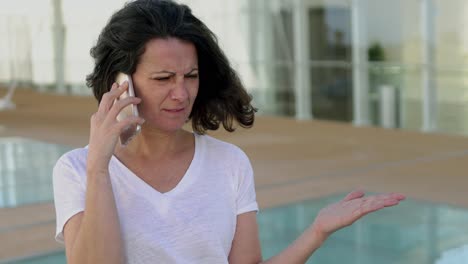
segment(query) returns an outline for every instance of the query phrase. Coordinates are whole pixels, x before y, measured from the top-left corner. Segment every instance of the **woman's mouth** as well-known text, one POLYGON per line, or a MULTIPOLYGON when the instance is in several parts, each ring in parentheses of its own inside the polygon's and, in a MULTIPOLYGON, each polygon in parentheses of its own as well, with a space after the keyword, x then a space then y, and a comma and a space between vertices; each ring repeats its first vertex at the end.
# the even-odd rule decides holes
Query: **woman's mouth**
POLYGON ((179 113, 183 112, 185 108, 175 108, 173 109, 162 109, 165 111, 169 113, 179 113))

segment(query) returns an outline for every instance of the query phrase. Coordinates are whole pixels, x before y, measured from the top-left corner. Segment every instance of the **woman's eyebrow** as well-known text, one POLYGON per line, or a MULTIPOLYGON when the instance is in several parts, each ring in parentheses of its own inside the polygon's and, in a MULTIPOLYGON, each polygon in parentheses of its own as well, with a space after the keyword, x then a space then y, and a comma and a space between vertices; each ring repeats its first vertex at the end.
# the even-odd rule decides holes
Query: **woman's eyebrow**
MULTIPOLYGON (((158 74, 163 73, 172 75, 176 75, 176 73, 174 72, 169 71, 165 70, 161 71, 152 72, 152 74, 158 74)), ((193 73, 194 71, 198 71, 198 68, 192 68, 190 71, 185 74, 185 75, 193 73)))
POLYGON ((152 72, 152 74, 156 74, 163 73, 173 75, 177 74, 174 72, 164 70, 162 71, 152 72))
POLYGON ((198 71, 198 68, 192 68, 189 72, 184 75, 187 75, 193 73, 194 71, 198 71))

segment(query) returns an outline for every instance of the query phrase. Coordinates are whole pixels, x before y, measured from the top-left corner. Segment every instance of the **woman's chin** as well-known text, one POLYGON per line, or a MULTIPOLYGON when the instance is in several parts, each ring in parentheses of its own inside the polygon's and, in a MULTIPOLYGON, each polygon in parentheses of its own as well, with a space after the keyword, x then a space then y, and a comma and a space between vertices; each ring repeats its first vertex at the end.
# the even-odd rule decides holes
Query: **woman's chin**
POLYGON ((152 124, 147 122, 143 125, 142 129, 157 130, 158 130, 165 133, 174 133, 182 129, 186 123, 185 120, 169 120, 171 121, 161 122, 156 122, 152 123, 152 124))

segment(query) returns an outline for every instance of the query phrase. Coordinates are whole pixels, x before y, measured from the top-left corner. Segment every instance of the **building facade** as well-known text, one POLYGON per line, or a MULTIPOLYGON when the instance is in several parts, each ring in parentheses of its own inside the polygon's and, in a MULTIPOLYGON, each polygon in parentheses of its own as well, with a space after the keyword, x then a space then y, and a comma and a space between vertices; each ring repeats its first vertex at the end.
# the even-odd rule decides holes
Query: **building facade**
MULTIPOLYGON (((357 125, 369 125, 416 130, 468 134, 467 102, 468 98, 468 30, 468 2, 461 0, 298 0, 183 0, 218 36, 220 44, 240 74, 261 114, 291 116, 301 119, 321 119, 351 122, 357 125)), ((24 0, 19 2, 2 0, 6 7, 0 11, 0 82, 7 84, 15 81, 32 86, 40 90, 84 95, 91 94, 84 84, 85 76, 93 69, 89 49, 95 42, 100 30, 112 13, 123 5, 125 1, 24 0)))

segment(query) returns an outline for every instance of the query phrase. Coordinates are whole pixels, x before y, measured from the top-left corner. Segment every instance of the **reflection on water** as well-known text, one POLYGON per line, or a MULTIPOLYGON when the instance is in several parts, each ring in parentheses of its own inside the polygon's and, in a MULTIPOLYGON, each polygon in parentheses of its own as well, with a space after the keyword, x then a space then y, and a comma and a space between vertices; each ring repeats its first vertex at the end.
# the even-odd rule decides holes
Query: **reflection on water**
MULTIPOLYGON (((398 206, 369 215, 357 223, 332 235, 329 239, 314 255, 307 263, 333 264, 337 263, 358 264, 419 264, 436 263, 445 251, 468 244, 468 210, 441 205, 418 202, 413 200, 407 200, 398 206)), ((259 215, 259 226, 264 258, 270 257, 278 253, 294 240, 305 228, 313 222, 315 216, 321 208, 340 199, 342 195, 318 200, 308 201, 288 206, 264 210, 259 215)), ((454 263, 468 263, 468 258, 460 256, 454 263)))
POLYGON ((57 159, 70 148, 58 145, 45 143, 27 139, 19 138, 0 138, 0 207, 15 207, 21 205, 38 202, 48 201, 52 201, 53 197, 52 184, 52 169, 57 159))
POLYGON ((462 263, 459 261, 463 261, 465 264, 468 260, 468 245, 464 245, 464 246, 448 250, 442 253, 442 256, 437 260, 436 264, 455 264, 462 263))

